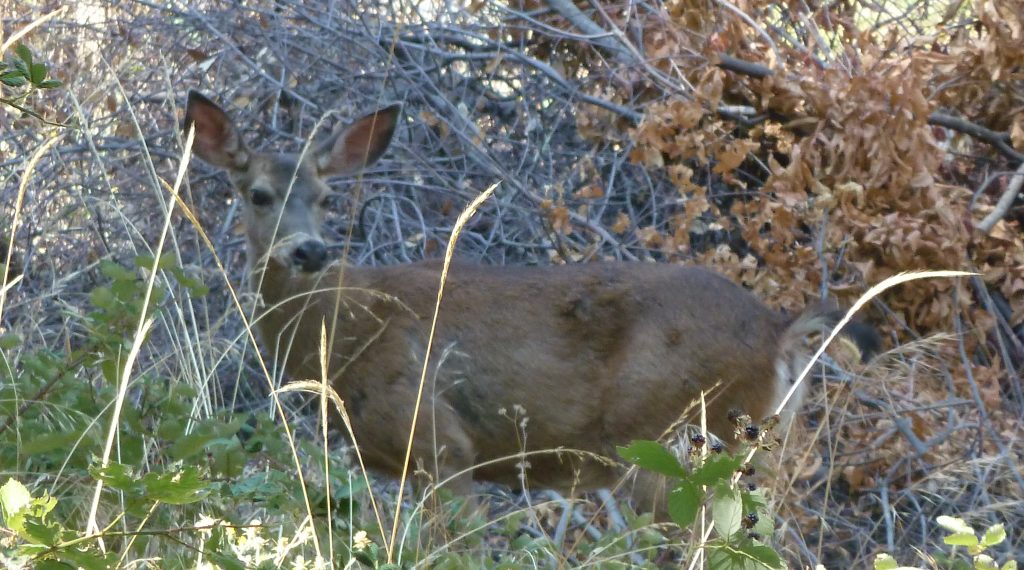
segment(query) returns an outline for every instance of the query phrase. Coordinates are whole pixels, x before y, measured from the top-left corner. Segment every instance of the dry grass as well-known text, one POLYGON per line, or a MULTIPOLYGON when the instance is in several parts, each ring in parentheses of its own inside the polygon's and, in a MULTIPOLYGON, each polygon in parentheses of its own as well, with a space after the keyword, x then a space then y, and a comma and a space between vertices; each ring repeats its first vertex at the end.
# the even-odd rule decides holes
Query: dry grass
MULTIPOLYGON (((2 306, 0 333, 17 332, 26 349, 74 350, 88 333, 81 323, 104 258, 126 263, 157 246, 164 220, 169 219, 166 249, 212 289, 205 298, 171 294, 140 351, 126 403, 149 380, 193 387, 192 416, 198 420, 224 410, 250 410, 269 418, 269 392, 281 382, 276 370, 264 373, 230 292, 245 280, 244 243, 238 231, 238 209, 225 178, 206 165, 194 164, 176 206, 163 181, 173 181, 183 147, 179 125, 186 89, 195 87, 219 98, 248 130, 254 148, 298 148, 328 110, 346 116, 392 101, 404 102, 407 118, 388 157, 357 184, 340 185, 327 236, 357 265, 389 264, 442 255, 460 210, 483 188, 505 182, 462 232, 457 255, 491 264, 546 263, 607 258, 665 258, 641 233, 613 230, 624 215, 631 227, 673 232, 669 212, 685 201, 666 175, 629 161, 632 144, 624 137, 599 146, 579 135, 575 116, 580 104, 615 110, 617 106, 594 96, 607 76, 558 78, 530 49, 524 30, 560 42, 568 37, 495 3, 476 11, 389 3, 271 1, 240 4, 228 0, 195 3, 79 2, 26 36, 25 41, 48 60, 67 86, 32 98, 32 107, 75 128, 54 129, 0 106, 0 217, 6 230, 17 219, 11 250, 24 276, 10 286, 2 306), (595 171, 609 184, 597 199, 573 194, 592 181, 595 171), (562 232, 545 199, 563 205, 576 232, 562 232), (26 165, 45 144, 50 146, 27 179, 26 165), (208 246, 181 208, 188 208, 211 241, 208 246), (24 202, 16 199, 26 179, 24 202)), ((834 568, 866 567, 876 552, 889 551, 906 560, 941 549, 935 516, 961 514, 979 526, 1000 520, 1018 531, 1024 527, 1020 379, 973 377, 963 338, 986 333, 964 329, 905 343, 853 377, 850 363, 829 371, 801 429, 817 433, 814 446, 802 435, 789 442, 774 485, 781 544, 793 564, 834 568), (951 378, 969 376, 966 387, 951 378)), ((578 543, 617 540, 597 502, 574 498, 578 515, 564 522, 560 506, 536 496, 493 492, 492 520, 473 533, 473 552, 503 553, 518 535, 567 537, 554 551, 571 554, 538 561, 536 566, 603 564, 601 551, 578 552, 578 543)), ((13 3, 0 7, 7 35, 44 13, 43 7, 13 3)), ((316 420, 297 399, 285 398, 291 423, 307 438, 316 432, 316 420)), ((57 472, 31 474, 54 491, 80 486, 57 472)), ((73 381, 102 385, 102 372, 84 366, 73 381)), ((1020 348, 1019 330, 999 337, 1005 356, 1020 348)), ((1012 532, 1003 554, 1024 552, 1021 534, 1012 532)), ((735 236, 711 232, 700 237, 708 249, 735 236)), ((394 507, 394 486, 382 484, 384 512, 394 507)), ((629 538, 640 542, 651 528, 639 522, 629 538)), ((459 550, 462 530, 437 552, 459 550)), ((914 339, 918 332, 906 329, 893 343, 914 339)), ((239 292, 244 312, 254 300, 239 292)), ((874 314, 888 314, 880 300, 874 314)), ((630 560, 629 547, 615 553, 630 560)))

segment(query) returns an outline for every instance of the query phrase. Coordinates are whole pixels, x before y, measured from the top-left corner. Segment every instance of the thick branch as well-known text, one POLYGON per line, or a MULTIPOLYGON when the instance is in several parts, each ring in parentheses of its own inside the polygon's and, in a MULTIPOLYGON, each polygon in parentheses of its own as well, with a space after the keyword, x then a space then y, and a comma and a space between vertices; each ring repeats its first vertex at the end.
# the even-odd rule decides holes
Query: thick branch
POLYGON ((620 62, 628 64, 635 62, 635 58, 628 48, 622 45, 615 36, 594 22, 584 14, 569 0, 547 0, 547 5, 585 34, 593 37, 589 39, 606 51, 611 52, 620 62))

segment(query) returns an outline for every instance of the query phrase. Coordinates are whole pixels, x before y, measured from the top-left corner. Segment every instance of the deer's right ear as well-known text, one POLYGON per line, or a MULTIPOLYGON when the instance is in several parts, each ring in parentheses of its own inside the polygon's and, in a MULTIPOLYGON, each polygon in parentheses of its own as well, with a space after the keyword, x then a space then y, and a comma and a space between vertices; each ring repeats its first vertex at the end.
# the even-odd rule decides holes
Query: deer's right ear
POLYGON ((196 131, 192 150, 194 154, 210 164, 231 170, 243 169, 248 162, 250 153, 230 118, 220 107, 198 92, 189 91, 184 124, 186 135, 190 126, 194 125, 196 131))

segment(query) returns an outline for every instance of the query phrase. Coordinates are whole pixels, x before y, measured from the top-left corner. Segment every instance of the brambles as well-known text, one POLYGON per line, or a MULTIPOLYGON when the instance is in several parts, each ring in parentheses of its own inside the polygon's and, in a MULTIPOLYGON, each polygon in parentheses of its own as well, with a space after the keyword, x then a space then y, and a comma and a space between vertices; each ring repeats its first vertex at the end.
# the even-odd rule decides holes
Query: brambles
MULTIPOLYGON (((753 568, 783 568, 784 564, 778 554, 762 537, 773 537, 774 528, 767 500, 751 481, 744 485, 737 485, 740 476, 752 477, 756 473, 754 467, 744 461, 752 443, 744 437, 746 430, 737 429, 737 437, 742 444, 736 453, 723 453, 721 442, 715 441, 709 450, 719 449, 713 453, 700 453, 707 439, 698 433, 688 438, 692 445, 687 454, 687 465, 682 464, 665 448, 653 441, 634 441, 628 446, 618 448, 620 456, 638 467, 669 477, 668 515, 685 532, 693 532, 696 542, 709 551, 708 560, 709 568, 731 568, 745 560, 753 568), (694 529, 698 513, 707 503, 717 536, 706 542, 694 529)), ((749 417, 738 411, 728 414, 738 427, 749 421, 749 417)), ((761 429, 756 429, 754 443, 763 435, 761 429)))

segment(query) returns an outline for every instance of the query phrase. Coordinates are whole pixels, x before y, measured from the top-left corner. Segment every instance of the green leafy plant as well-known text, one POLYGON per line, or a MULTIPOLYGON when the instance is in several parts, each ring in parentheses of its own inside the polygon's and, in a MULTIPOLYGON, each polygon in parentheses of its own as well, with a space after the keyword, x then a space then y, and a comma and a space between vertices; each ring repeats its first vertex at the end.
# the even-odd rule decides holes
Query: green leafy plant
POLYGON ((14 90, 14 94, 9 96, 0 96, 0 102, 47 123, 57 125, 45 119, 37 112, 26 106, 24 102, 34 91, 41 90, 53 89, 63 86, 62 82, 50 76, 50 70, 47 63, 36 59, 29 48, 23 44, 18 44, 14 50, 14 56, 4 61, 0 61, 0 85, 14 90))
POLYGON ((303 484, 295 474, 292 450, 279 425, 248 412, 215 411, 197 415, 195 403, 205 396, 197 385, 160 375, 155 367, 143 367, 130 378, 130 403, 120 413, 115 460, 102 467, 98 462, 126 358, 141 319, 159 319, 170 303, 187 297, 194 300, 208 294, 207 286, 179 266, 174 254, 157 257, 142 255, 126 265, 109 260, 100 261, 86 311, 67 313, 65 323, 75 340, 62 348, 30 348, 20 334, 9 332, 0 337, 0 494, 0 568, 119 568, 126 561, 175 550, 158 544, 188 547, 161 560, 161 568, 195 568, 199 559, 225 569, 295 567, 316 567, 295 543, 314 540, 309 528, 314 528, 323 552, 331 539, 335 563, 356 560, 379 567, 384 544, 374 526, 355 521, 366 488, 363 478, 352 478, 341 454, 330 453, 308 437, 297 442, 304 466, 320 476, 303 484), (103 484, 98 510, 109 523, 96 534, 86 534, 88 501, 97 481, 103 484), (155 271, 160 273, 147 303, 148 277, 155 271), (317 522, 312 527, 305 523, 311 514, 317 522), (325 530, 335 528, 333 538, 325 530))
POLYGON ((9 563, 9 567, 19 567, 32 561, 33 567, 39 569, 49 569, 73 567, 91 570, 115 569, 117 556, 114 552, 102 553, 91 540, 82 540, 76 532, 66 529, 51 516, 57 504, 57 499, 45 493, 34 497, 23 484, 13 479, 8 479, 0 488, 0 514, 3 520, 3 528, 11 534, 1 542, 15 542, 15 547, 6 552, 0 551, 0 560, 9 563))
MULTIPOLYGON (((943 555, 935 556, 943 564, 943 568, 954 570, 1017 570, 1018 564, 1016 560, 1009 560, 1000 566, 993 557, 986 553, 987 550, 1006 541, 1007 534, 1003 524, 995 524, 989 527, 979 536, 976 530, 960 517, 940 516, 935 521, 949 533, 942 541, 953 548, 949 556, 943 555), (968 559, 964 559, 956 550, 961 547, 965 549, 968 559)), ((879 554, 874 561, 874 570, 918 570, 917 567, 900 566, 890 554, 879 554)))
POLYGON ((668 450, 657 442, 640 440, 618 449, 620 457, 641 468, 669 477, 673 482, 668 498, 668 514, 674 522, 684 529, 693 527, 703 506, 708 505, 716 536, 701 546, 708 552, 707 563, 711 570, 744 569, 770 569, 783 568, 784 564, 776 551, 764 541, 774 533, 774 527, 766 498, 760 490, 737 485, 735 475, 739 472, 751 472, 751 467, 744 465, 744 453, 726 454, 720 446, 712 446, 708 453, 699 452, 704 446, 704 437, 695 435, 691 440, 694 444, 691 465, 686 467, 668 450))

